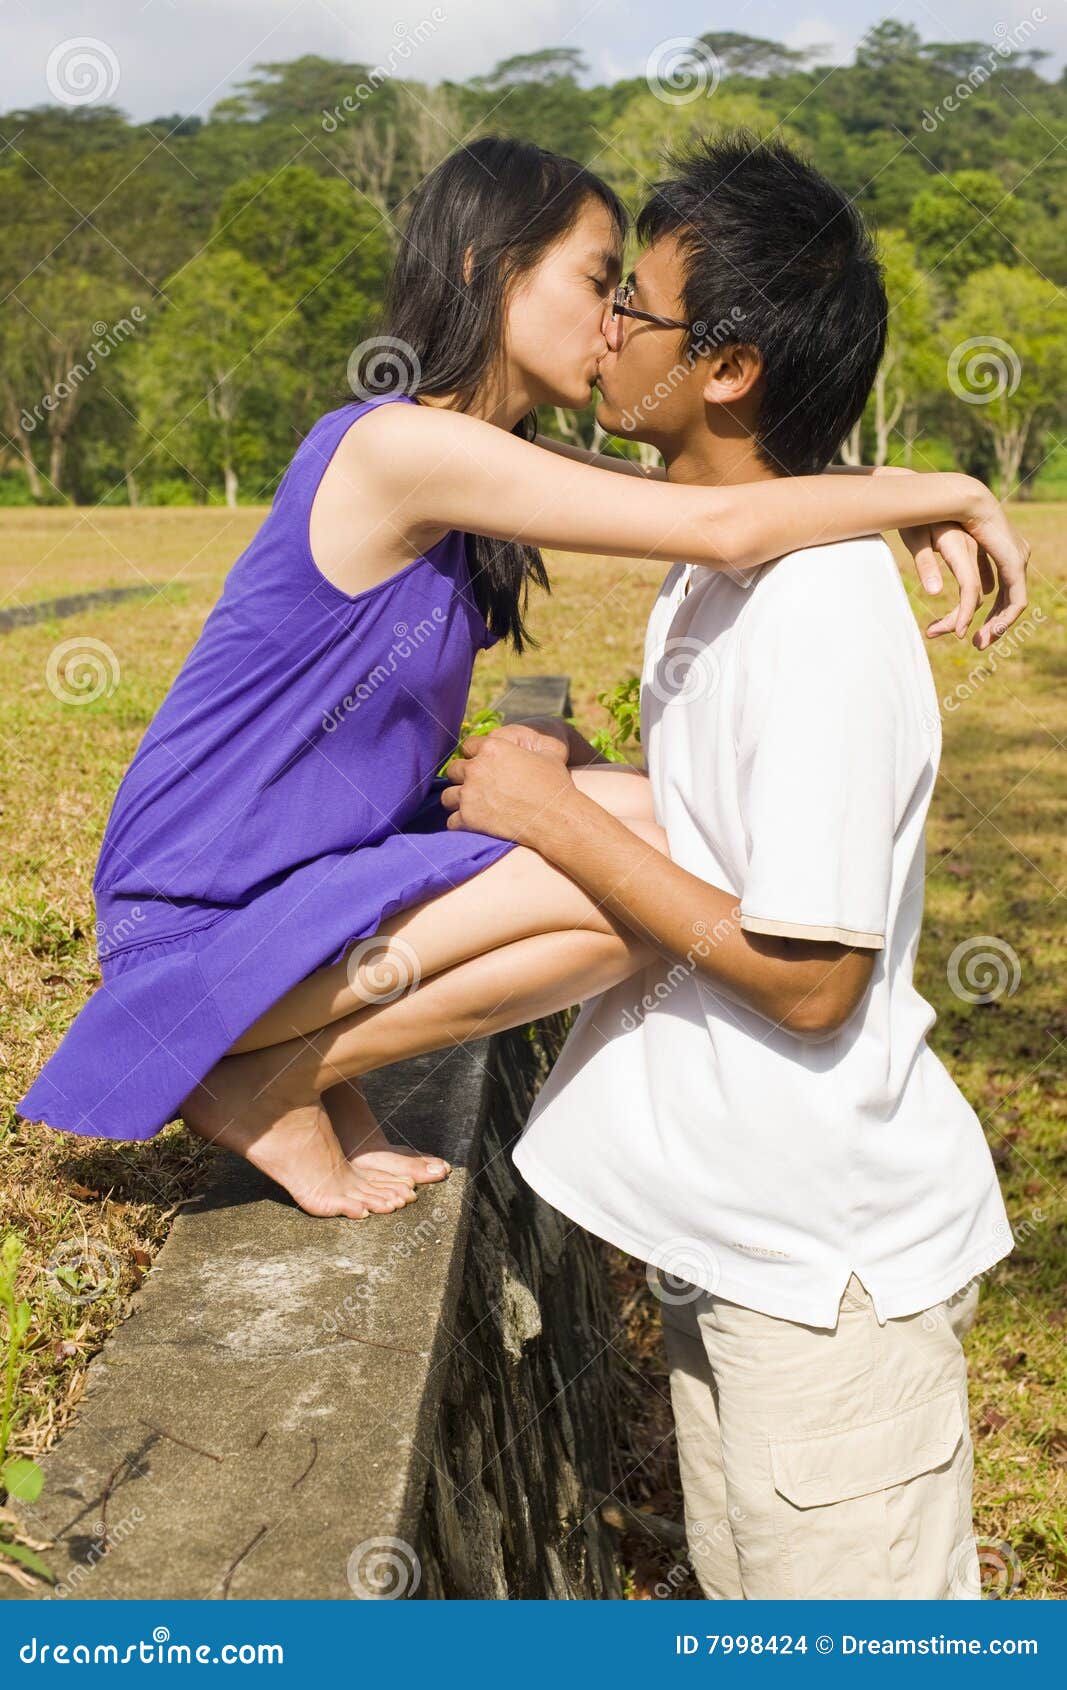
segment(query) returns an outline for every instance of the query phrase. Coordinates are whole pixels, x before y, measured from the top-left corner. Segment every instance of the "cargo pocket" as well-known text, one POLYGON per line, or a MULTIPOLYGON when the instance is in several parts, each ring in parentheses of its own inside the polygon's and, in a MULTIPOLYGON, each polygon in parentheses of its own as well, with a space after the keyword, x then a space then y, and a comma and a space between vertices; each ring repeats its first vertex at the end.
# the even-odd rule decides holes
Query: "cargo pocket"
POLYGON ((779 1551, 788 1566, 793 1597, 849 1599, 908 1596, 935 1598, 942 1596, 946 1565, 968 1522, 959 1472, 951 1465, 966 1432, 959 1392, 953 1388, 890 1415, 850 1427, 771 1441, 770 1452, 779 1551))

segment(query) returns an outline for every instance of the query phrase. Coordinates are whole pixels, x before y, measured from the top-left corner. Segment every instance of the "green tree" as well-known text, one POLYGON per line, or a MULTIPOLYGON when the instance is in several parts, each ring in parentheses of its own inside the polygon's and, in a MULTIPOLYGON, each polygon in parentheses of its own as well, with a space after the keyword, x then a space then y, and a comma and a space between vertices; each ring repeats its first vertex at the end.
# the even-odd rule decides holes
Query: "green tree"
POLYGON ((921 35, 913 25, 889 17, 871 27, 860 41, 855 54, 855 64, 857 68, 883 73, 918 63, 922 46, 921 35))
POLYGON ((290 295, 236 251, 222 249, 200 255, 167 286, 167 303, 147 340, 135 371, 140 423, 150 444, 152 467, 176 470, 192 479, 206 493, 221 481, 226 504, 234 507, 243 478, 254 479, 256 493, 285 454, 294 402, 301 381, 302 337, 290 295))
POLYGON ((879 237, 879 255, 883 264, 889 311, 887 342, 863 419, 872 444, 866 454, 861 449, 862 425, 857 425, 843 455, 846 462, 885 465, 894 457, 894 439, 902 429, 905 442, 913 438, 916 416, 924 395, 936 390, 944 368, 936 332, 934 307, 928 282, 919 265, 914 247, 900 231, 888 230, 879 237))
POLYGON ((331 111, 365 81, 373 67, 365 63, 346 63, 307 53, 292 61, 259 63, 255 66, 251 77, 238 84, 235 92, 216 103, 211 112, 212 121, 236 119, 246 123, 283 124, 291 129, 298 125, 304 133, 323 112, 331 111))
POLYGON ((701 96, 684 104, 668 104, 646 89, 634 97, 625 107, 613 127, 612 135, 603 137, 598 168, 634 212, 648 196, 654 183, 665 176, 665 150, 681 148, 697 136, 716 134, 719 129, 746 126, 758 133, 775 132, 790 139, 789 129, 775 125, 774 115, 753 92, 721 84, 712 96, 701 96))
POLYGON ((574 80, 589 69, 587 62, 578 48, 556 47, 511 56, 499 62, 487 76, 473 79, 475 85, 493 89, 528 82, 548 82, 565 78, 574 80))
POLYGON ((971 276, 961 290, 956 312, 945 324, 943 338, 947 364, 947 385, 956 400, 957 427, 985 435, 993 449, 1001 497, 1019 493, 1019 470, 1038 433, 1067 418, 1067 306, 1061 291, 1036 274, 1015 266, 995 265, 971 276))
POLYGON ((926 269, 937 272, 938 282, 947 294, 973 273, 997 263, 1009 264, 1017 260, 1016 239, 1019 232, 1020 210, 995 174, 982 170, 963 170, 934 181, 914 199, 908 229, 926 269))
POLYGON ((119 357, 144 318, 139 304, 131 308, 112 277, 101 278, 76 267, 52 264, 43 266, 7 300, 0 337, 5 368, 1 383, 7 417, 19 428, 20 448, 31 489, 36 497, 61 497, 65 492, 68 448, 85 400, 109 381, 109 360, 119 357), (42 475, 47 479, 47 495, 41 484, 42 475))
POLYGON ((698 41, 712 52, 722 68, 724 75, 753 77, 780 76, 806 64, 827 50, 823 48, 792 49, 777 41, 732 31, 711 31, 701 35, 698 41))
POLYGON ((263 172, 241 180, 224 194, 215 223, 216 250, 232 249, 257 269, 287 301, 301 346, 299 422, 308 424, 324 397, 342 390, 350 353, 369 330, 383 294, 391 255, 382 215, 338 176, 325 177, 304 166, 293 166, 271 176, 263 172))

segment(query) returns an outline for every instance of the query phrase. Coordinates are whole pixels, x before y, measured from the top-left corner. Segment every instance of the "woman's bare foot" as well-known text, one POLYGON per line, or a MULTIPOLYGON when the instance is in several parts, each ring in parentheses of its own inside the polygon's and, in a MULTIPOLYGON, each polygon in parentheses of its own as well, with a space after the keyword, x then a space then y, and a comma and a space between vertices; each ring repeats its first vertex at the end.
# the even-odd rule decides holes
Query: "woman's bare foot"
POLYGON ((437 1182, 447 1177, 451 1167, 443 1159, 405 1147, 395 1147, 384 1135, 356 1080, 340 1082, 323 1092, 322 1098, 339 1143, 350 1165, 361 1172, 386 1176, 402 1180, 414 1188, 420 1184, 437 1182))
POLYGON ((391 1213, 403 1207, 412 1197, 411 1183, 378 1171, 362 1170, 349 1164, 321 1101, 289 1064, 280 1068, 275 1053, 268 1049, 223 1058, 185 1099, 180 1110, 187 1125, 202 1138, 235 1151, 282 1186, 308 1215, 365 1218, 370 1213, 391 1213))

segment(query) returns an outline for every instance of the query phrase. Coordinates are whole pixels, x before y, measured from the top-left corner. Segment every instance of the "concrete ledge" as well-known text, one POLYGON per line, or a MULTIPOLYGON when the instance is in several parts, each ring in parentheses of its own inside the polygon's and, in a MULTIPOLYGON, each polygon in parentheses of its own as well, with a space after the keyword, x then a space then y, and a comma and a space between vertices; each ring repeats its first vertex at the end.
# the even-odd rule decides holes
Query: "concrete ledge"
POLYGON ((609 1314, 599 1246, 521 1185, 507 1153, 563 1032, 555 1017, 531 1039, 522 1030, 383 1070, 368 1081, 367 1095, 388 1133, 449 1157, 454 1174, 402 1214, 363 1222, 310 1219, 245 1162, 229 1158, 203 1197, 181 1213, 125 1320, 93 1362, 79 1419, 44 1461, 46 1488, 34 1509, 19 1508, 31 1534, 56 1539, 45 1557, 60 1581, 56 1593, 0 1581, 6 1599, 85 1598, 613 1597, 619 1595, 613 1541, 595 1506, 609 1488, 613 1390, 609 1314))
POLYGON ((501 695, 494 701, 493 708, 499 711, 505 724, 531 716, 546 715, 568 716, 572 714, 568 676, 538 676, 533 675, 510 679, 501 695))

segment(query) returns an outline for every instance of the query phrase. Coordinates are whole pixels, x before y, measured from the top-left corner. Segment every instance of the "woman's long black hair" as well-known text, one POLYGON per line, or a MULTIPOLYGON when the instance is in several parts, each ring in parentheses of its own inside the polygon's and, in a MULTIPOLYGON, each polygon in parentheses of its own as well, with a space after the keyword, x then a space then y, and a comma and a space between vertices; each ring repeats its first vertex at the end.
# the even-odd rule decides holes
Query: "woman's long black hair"
MULTIPOLYGON (((433 170, 416 191, 387 292, 380 337, 370 341, 352 373, 352 385, 362 396, 393 391, 431 395, 456 394, 461 408, 468 409, 503 349, 506 300, 512 284, 535 267, 546 252, 573 227, 583 205, 592 197, 604 203, 624 239, 628 220, 622 202, 600 178, 573 160, 519 140, 484 136, 458 149, 433 170), (400 343, 391 355, 385 338, 400 343), (470 253, 469 280, 465 277, 465 256, 470 253)), ((548 590, 548 579, 539 549, 524 543, 473 535, 468 536, 468 556, 477 604, 492 631, 511 640, 516 653, 533 643, 523 621, 531 579, 548 590)), ((530 440, 536 432, 536 412, 530 411, 511 431, 530 440)))

